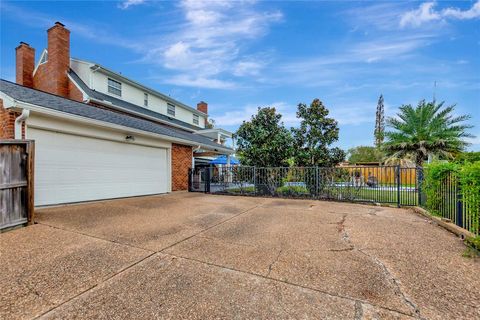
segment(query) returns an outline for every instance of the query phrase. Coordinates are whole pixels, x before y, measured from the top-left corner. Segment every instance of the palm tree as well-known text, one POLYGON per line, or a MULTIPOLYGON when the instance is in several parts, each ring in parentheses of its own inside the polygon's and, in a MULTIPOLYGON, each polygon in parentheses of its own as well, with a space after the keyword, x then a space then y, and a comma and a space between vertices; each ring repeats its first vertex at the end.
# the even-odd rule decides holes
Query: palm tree
POLYGON ((422 165, 424 161, 432 157, 446 158, 450 158, 462 151, 468 144, 463 138, 474 137, 466 131, 473 126, 467 124, 463 121, 470 119, 470 115, 454 116, 453 113, 455 105, 448 106, 442 109, 444 102, 437 104, 434 102, 427 103, 423 100, 419 102, 417 108, 410 105, 402 105, 396 117, 389 117, 387 120, 387 127, 393 130, 385 132, 385 136, 386 140, 382 146, 387 155, 392 159, 412 159, 418 166, 422 165))

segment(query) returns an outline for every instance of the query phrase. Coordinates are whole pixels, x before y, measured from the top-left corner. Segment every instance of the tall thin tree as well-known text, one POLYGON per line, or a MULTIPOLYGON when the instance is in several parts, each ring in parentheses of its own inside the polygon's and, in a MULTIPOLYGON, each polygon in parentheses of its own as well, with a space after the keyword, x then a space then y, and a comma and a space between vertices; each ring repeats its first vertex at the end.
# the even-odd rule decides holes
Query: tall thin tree
POLYGON ((384 112, 384 100, 383 95, 380 95, 379 99, 378 100, 376 114, 376 121, 374 134, 375 142, 376 147, 380 147, 384 140, 385 123, 384 112))

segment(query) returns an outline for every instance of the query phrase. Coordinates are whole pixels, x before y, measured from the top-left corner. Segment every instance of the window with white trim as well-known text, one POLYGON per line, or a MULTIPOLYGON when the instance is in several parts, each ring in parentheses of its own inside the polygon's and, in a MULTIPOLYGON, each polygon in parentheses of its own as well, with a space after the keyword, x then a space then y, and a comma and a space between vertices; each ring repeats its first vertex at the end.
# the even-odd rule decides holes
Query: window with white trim
POLYGON ((193 123, 197 125, 199 125, 199 116, 195 114, 193 114, 193 123))
POLYGON ((121 90, 121 83, 110 78, 108 78, 108 92, 116 95, 121 96, 122 91, 121 90))
POLYGON ((144 106, 147 107, 148 105, 148 94, 146 93, 144 93, 144 106))
POLYGON ((167 111, 168 115, 175 116, 175 106, 172 104, 168 103, 167 106, 167 111))

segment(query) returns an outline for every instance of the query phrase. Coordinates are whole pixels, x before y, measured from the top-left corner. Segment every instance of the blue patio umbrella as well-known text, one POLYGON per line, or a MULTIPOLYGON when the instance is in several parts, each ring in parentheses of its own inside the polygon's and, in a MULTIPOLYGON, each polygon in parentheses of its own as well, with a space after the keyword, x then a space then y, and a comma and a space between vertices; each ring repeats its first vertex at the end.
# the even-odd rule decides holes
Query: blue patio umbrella
MULTIPOLYGON (((214 164, 216 165, 220 164, 225 165, 227 164, 227 157, 226 155, 222 155, 210 161, 210 164, 214 164)), ((231 156, 230 159, 230 164, 232 165, 236 165, 240 164, 239 160, 231 156)))

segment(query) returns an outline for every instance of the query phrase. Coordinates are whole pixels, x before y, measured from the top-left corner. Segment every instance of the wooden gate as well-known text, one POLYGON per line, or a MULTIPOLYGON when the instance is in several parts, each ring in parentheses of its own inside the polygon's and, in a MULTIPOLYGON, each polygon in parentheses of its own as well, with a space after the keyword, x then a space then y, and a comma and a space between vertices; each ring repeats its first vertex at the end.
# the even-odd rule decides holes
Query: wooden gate
POLYGON ((33 223, 34 211, 34 141, 26 140, 0 140, 0 230, 24 224, 29 224, 33 223))

